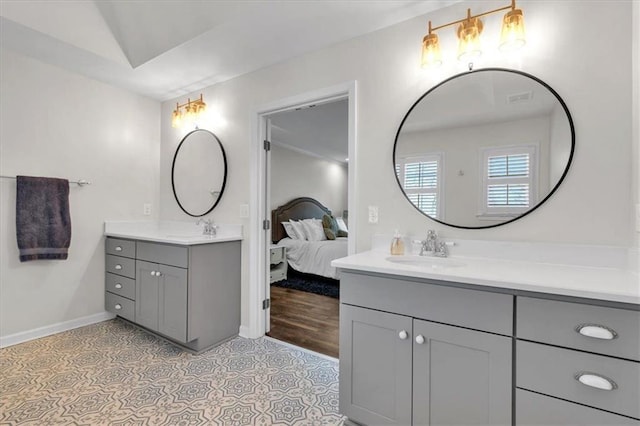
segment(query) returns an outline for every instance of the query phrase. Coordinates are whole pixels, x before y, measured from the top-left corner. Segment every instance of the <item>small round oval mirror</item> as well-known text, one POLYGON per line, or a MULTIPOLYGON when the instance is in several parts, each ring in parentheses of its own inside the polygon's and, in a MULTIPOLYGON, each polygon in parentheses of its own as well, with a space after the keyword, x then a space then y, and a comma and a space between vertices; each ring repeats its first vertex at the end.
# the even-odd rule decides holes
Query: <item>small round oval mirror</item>
POLYGON ((196 129, 185 136, 177 147, 173 160, 172 169, 172 187, 176 201, 182 210, 187 214, 194 217, 201 217, 211 212, 219 202, 225 189, 227 173, 226 155, 220 140, 212 132, 202 129, 196 129))
POLYGON ((417 210, 435 221, 458 228, 489 228, 505 224, 521 218, 536 209, 552 195, 567 174, 573 156, 575 141, 573 121, 565 103, 551 87, 537 78, 519 71, 490 68, 460 74, 442 82, 423 95, 408 111, 397 132, 393 154, 393 162, 397 181, 405 196, 417 210))

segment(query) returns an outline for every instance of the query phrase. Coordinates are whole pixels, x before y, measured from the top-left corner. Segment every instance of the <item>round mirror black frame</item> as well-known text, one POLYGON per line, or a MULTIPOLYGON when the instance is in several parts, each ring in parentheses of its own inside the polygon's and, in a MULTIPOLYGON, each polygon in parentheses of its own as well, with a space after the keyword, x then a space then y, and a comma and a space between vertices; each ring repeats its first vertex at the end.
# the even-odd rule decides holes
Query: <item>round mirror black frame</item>
POLYGON ((177 203, 184 213, 193 217, 201 217, 206 215, 212 211, 217 206, 221 199, 226 185, 227 175, 227 165, 226 154, 223 146, 217 136, 212 132, 205 129, 199 129, 197 128, 185 135, 176 149, 172 163, 171 180, 174 197, 177 203), (221 189, 216 200, 210 209, 201 214, 193 214, 186 210, 180 202, 176 191, 174 179, 175 165, 178 154, 183 144, 187 139, 191 135, 196 132, 206 132, 213 136, 217 142, 221 151, 224 164, 224 174, 221 189))
POLYGON ((463 229, 483 229, 492 228, 508 224, 520 219, 526 216, 534 211, 543 204, 553 195, 565 178, 571 165, 575 149, 575 130, 573 121, 570 113, 565 103, 558 93, 546 83, 533 75, 521 71, 502 68, 482 68, 484 69, 472 70, 458 74, 446 79, 430 89, 425 93, 413 104, 404 117, 400 125, 396 134, 392 156, 392 165, 397 184, 401 190, 403 195, 410 204, 412 206, 423 215, 432 220, 447 226, 463 229), (396 150, 400 133, 405 122, 415 107, 427 96, 432 92, 452 80, 475 73, 485 72, 496 71, 518 74, 531 79, 542 85, 554 95, 562 107, 567 117, 571 133, 571 148, 565 169, 558 181, 551 191, 540 201, 530 209, 518 216, 500 223, 484 226, 465 226, 452 224, 433 218, 422 211, 414 204, 410 200, 404 190, 398 176, 395 171, 395 164, 396 150))

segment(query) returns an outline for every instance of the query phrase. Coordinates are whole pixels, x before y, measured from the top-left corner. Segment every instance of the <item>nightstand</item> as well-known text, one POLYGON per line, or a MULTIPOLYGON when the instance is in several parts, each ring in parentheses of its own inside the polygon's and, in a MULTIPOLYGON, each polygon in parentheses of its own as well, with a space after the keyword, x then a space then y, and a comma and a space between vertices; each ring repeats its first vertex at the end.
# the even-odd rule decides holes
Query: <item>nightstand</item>
POLYGON ((287 267, 286 252, 286 248, 282 246, 277 246, 273 245, 270 249, 270 284, 287 278, 287 267))

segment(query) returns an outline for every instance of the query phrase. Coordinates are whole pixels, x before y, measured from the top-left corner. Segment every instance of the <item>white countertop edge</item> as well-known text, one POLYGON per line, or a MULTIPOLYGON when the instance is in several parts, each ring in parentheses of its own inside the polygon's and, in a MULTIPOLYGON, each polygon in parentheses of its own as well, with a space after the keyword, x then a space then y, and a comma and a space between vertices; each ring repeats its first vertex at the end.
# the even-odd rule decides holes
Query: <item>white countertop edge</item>
POLYGON ((158 236, 153 236, 142 234, 127 233, 105 232, 105 236, 146 241, 189 246, 194 245, 208 244, 242 240, 243 239, 241 235, 232 235, 215 237, 211 237, 203 235, 201 239, 186 239, 162 237, 158 236))
MULTIPOLYGON (((455 268, 449 273, 444 270, 433 272, 417 267, 398 265, 385 260, 386 255, 375 252, 367 252, 332 261, 332 266, 345 271, 367 272, 405 277, 420 278, 494 288, 506 289, 573 297, 630 304, 640 305, 640 283, 634 290, 609 288, 605 290, 595 290, 585 285, 580 288, 558 285, 547 285, 543 283, 523 282, 517 282, 513 280, 502 280, 498 277, 500 267, 499 262, 492 262, 492 271, 483 271, 481 275, 494 275, 490 278, 482 278, 461 274, 462 270, 455 268), (378 265, 370 265, 371 261, 382 264, 378 265)), ((565 271, 575 270, 576 278, 590 270, 606 275, 610 273, 613 279, 621 277, 625 280, 640 282, 640 277, 633 272, 601 268, 585 268, 579 267, 573 268, 561 266, 565 271)), ((528 265, 532 267, 554 267, 561 265, 538 264, 532 262, 528 265)), ((513 267, 516 262, 504 261, 504 268, 513 267)), ((481 262, 485 259, 459 258, 460 260, 481 262)), ((528 281, 535 280, 534 274, 528 271, 528 281)))
POLYGON ((104 236, 146 241, 187 246, 217 243, 242 240, 242 225, 234 224, 218 224, 217 236, 211 236, 202 234, 202 226, 197 226, 195 222, 173 221, 105 221, 104 226, 104 236))

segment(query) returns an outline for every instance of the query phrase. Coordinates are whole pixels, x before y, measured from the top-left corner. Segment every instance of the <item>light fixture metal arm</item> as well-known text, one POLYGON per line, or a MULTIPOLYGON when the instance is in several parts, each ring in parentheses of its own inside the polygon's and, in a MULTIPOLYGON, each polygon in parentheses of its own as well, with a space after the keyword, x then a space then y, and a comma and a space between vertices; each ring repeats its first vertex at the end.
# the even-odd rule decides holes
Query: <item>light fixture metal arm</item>
POLYGON ((471 8, 467 9, 467 15, 465 18, 454 21, 434 27, 433 28, 430 20, 429 22, 429 34, 435 31, 451 26, 462 23, 466 21, 478 18, 489 15, 495 13, 510 9, 515 11, 516 5, 516 1, 512 0, 510 5, 495 9, 485 12, 474 15, 471 15, 471 8))

